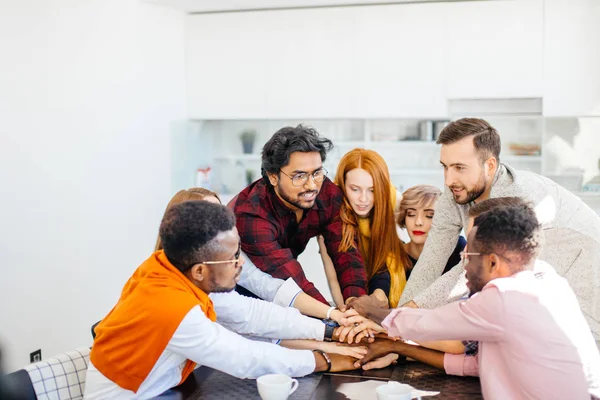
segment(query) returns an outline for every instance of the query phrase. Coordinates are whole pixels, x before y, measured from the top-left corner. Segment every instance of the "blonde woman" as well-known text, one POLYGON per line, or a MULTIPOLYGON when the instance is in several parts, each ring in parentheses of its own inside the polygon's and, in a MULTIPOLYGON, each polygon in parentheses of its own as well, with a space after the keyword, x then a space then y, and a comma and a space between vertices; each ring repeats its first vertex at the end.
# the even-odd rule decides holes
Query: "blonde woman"
MULTIPOLYGON (((441 195, 441 190, 434 186, 430 185, 417 185, 406 190, 402 195, 402 199, 400 203, 399 214, 397 222, 401 228, 405 228, 410 238, 410 242, 405 244, 405 248, 411 262, 410 268, 407 269, 407 280, 409 279, 412 268, 416 263, 422 252, 430 230, 435 212, 436 203, 441 195)), ((448 260, 443 273, 447 272, 460 262, 460 252, 464 249, 466 242, 464 237, 460 236, 455 248, 448 260)))

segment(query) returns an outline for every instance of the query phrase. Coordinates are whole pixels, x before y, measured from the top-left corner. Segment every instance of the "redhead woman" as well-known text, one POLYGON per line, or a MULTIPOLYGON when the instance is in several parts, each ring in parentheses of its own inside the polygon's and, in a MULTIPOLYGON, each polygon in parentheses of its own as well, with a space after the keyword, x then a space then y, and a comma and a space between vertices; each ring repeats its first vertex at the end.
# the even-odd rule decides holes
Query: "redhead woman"
MULTIPOLYGON (((375 151, 357 148, 345 154, 339 163, 334 182, 342 189, 345 196, 340 211, 340 218, 343 223, 340 250, 345 251, 353 247, 359 249, 363 257, 368 280, 368 293, 380 300, 383 306, 396 307, 406 283, 406 273, 411 264, 407 254, 397 233, 394 212, 398 197, 395 187, 391 184, 387 165, 381 156, 375 151)), ((340 307, 341 296, 332 264, 321 241, 320 249, 334 300, 340 307)))

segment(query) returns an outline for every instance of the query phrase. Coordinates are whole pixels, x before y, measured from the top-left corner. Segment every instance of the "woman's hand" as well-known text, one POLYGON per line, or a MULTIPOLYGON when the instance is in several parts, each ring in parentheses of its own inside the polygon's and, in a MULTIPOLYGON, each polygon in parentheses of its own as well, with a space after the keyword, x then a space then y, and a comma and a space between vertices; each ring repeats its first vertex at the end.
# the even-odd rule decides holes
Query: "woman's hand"
POLYGON ((370 320, 359 315, 351 315, 356 312, 352 310, 349 310, 344 313, 345 317, 342 320, 343 328, 340 332, 340 336, 339 341, 342 342, 348 337, 348 343, 352 343, 352 340, 358 344, 365 336, 373 341, 375 334, 387 334, 387 331, 381 326, 370 320))
POLYGON ((353 357, 357 359, 362 359, 366 353, 367 355, 368 350, 366 346, 352 346, 345 344, 333 342, 323 342, 320 348, 327 353, 339 354, 353 357))

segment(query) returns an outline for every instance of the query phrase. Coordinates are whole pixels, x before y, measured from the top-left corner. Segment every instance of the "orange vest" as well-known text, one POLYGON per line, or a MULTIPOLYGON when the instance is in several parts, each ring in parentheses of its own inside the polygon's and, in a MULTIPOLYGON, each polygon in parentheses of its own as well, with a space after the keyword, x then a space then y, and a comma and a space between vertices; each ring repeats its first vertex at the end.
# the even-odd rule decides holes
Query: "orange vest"
MULTIPOLYGON (((211 299, 170 263, 162 250, 152 254, 134 273, 124 287, 117 304, 95 329, 96 335, 89 359, 103 375, 124 389, 136 392, 149 374, 183 319, 194 306, 198 305, 210 320, 215 321, 216 316, 211 299)), ((188 360, 182 372, 182 382, 194 371, 195 363, 188 360)))

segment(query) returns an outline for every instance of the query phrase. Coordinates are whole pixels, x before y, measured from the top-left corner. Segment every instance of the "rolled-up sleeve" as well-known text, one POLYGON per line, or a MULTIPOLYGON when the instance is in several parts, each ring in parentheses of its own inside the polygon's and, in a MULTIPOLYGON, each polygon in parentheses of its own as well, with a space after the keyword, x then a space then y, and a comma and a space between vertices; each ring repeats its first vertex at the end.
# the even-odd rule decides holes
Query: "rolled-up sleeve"
POLYGON ((280 287, 277 292, 274 299, 273 298, 273 303, 279 305, 283 307, 292 307, 297 297, 302 291, 301 289, 292 278, 288 278, 280 287))
POLYGON ((282 279, 275 278, 257 268, 247 255, 242 252, 242 256, 245 260, 238 284, 261 298, 273 302, 277 295, 284 282, 282 279))
POLYGON ((472 356, 468 356, 465 354, 457 354, 445 353, 444 358, 444 368, 446 373, 450 375, 465 376, 479 376, 478 355, 472 356))
POLYGON ((168 351, 182 355, 198 364, 207 366, 240 378, 256 378, 262 375, 272 373, 280 373, 296 377, 304 376, 313 372, 315 368, 314 354, 308 350, 295 350, 284 348, 274 344, 250 340, 226 329, 217 323, 210 321, 196 305, 183 319, 167 346, 168 351))

